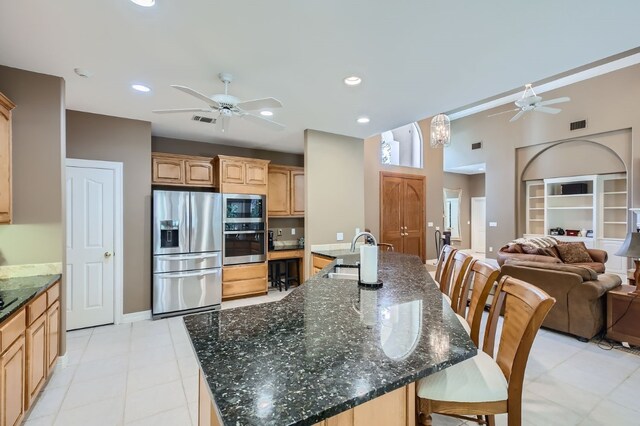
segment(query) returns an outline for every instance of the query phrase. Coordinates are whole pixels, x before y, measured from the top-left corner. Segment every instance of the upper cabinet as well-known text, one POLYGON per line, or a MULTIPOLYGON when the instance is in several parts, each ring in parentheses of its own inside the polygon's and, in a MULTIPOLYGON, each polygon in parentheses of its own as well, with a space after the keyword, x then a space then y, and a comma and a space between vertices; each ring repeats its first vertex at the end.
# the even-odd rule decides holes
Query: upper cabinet
POLYGON ((11 126, 11 112, 16 106, 0 92, 0 223, 11 223, 12 217, 12 211, 11 207, 12 201, 12 192, 11 165, 12 161, 11 152, 12 139, 11 126))
POLYGON ((217 187, 216 175, 214 174, 213 159, 206 157, 197 157, 173 154, 157 153, 152 153, 152 184, 161 185, 196 186, 197 187, 217 187))
POLYGON ((268 179, 269 184, 268 199, 268 216, 273 217, 279 217, 304 216, 304 169, 299 167, 273 165, 269 166, 268 179))
POLYGON ((263 160, 240 157, 234 157, 221 155, 216 157, 214 164, 214 174, 219 177, 220 185, 220 191, 224 193, 259 194, 267 194, 268 168, 269 160, 263 160))

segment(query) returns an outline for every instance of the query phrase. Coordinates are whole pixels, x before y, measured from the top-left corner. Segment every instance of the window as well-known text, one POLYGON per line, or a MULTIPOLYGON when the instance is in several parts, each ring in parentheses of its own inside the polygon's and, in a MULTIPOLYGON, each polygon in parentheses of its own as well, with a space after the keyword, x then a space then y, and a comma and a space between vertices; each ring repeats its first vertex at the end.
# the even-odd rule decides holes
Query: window
POLYGON ((423 137, 416 122, 382 133, 381 142, 381 164, 402 166, 406 167, 423 168, 423 137))

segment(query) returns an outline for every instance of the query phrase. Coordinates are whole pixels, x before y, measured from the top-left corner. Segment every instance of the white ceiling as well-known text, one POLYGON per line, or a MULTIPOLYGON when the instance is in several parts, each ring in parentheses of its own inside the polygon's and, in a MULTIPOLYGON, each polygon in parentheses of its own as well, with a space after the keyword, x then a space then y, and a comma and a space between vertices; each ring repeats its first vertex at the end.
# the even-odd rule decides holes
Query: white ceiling
POLYGON ((0 64, 60 76, 66 80, 66 102, 69 109, 151 121, 154 135, 302 153, 304 129, 308 128, 363 138, 444 111, 449 111, 598 60, 640 46, 640 2, 626 1, 606 6, 599 0, 535 1, 383 1, 351 2, 336 0, 312 1, 279 1, 157 0, 154 8, 142 8, 126 0, 26 0, 0 2, 0 64), (221 93, 223 87, 215 75, 223 70, 236 76, 229 92, 243 100, 273 95, 285 105, 272 118, 288 127, 283 131, 273 131, 236 119, 224 136, 210 125, 191 121, 191 115, 152 115, 151 109, 198 107, 203 105, 168 85, 177 84, 190 86, 207 94, 221 93), (352 73, 361 76, 365 82, 357 88, 346 87, 341 80, 352 73), (141 81, 154 89, 150 94, 136 93, 128 86, 141 81), (77 76, 72 71, 76 67, 88 68, 95 74, 87 80, 77 76), (354 121, 362 114, 371 117, 371 123, 361 126, 354 121))

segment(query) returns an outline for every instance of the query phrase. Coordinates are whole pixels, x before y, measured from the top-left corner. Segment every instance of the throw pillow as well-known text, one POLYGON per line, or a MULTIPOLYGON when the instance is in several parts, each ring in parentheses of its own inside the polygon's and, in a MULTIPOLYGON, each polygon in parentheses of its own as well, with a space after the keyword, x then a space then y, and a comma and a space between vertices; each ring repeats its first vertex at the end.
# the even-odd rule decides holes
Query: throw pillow
POLYGON ((589 263, 593 262, 593 261, 588 252, 584 243, 582 242, 576 242, 574 243, 566 243, 558 244, 556 247, 563 262, 571 264, 574 263, 589 263))
POLYGON ((556 252, 551 248, 539 248, 537 254, 547 256, 558 258, 558 256, 556 252))
POLYGON ((540 248, 529 245, 522 245, 522 249, 524 253, 529 254, 536 255, 539 253, 539 249, 540 248))

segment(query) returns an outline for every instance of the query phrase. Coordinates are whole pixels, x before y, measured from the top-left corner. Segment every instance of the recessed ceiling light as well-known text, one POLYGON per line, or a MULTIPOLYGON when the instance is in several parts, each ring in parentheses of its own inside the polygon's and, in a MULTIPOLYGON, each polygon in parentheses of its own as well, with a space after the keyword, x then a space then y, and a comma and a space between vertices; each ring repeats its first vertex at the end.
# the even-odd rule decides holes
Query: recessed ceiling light
POLYGON ((273 116, 273 112, 272 111, 264 110, 259 113, 263 116, 267 116, 268 117, 273 116))
POLYGON ((132 84, 131 87, 135 90, 141 92, 150 92, 151 90, 148 86, 140 84, 132 84))
POLYGON ((344 83, 349 86, 356 86, 360 84, 361 84, 362 80, 360 77, 356 76, 350 76, 343 79, 344 83))
POLYGON ((370 122, 370 121, 369 117, 363 116, 358 118, 357 121, 360 124, 366 124, 370 122))
POLYGON ((74 68, 74 72, 79 76, 84 78, 88 78, 92 76, 93 74, 92 72, 86 69, 82 68, 74 68))
POLYGON ((150 7, 155 5, 155 0, 129 0, 131 1, 135 4, 144 7, 150 7))

